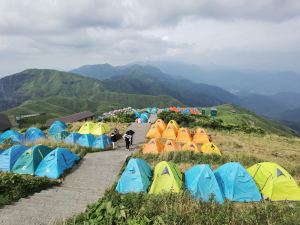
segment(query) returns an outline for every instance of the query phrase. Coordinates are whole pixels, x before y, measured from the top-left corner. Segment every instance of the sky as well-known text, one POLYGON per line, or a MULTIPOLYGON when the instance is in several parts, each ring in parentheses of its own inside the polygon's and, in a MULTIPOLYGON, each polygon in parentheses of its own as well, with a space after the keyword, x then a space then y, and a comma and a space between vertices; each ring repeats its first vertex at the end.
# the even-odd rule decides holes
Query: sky
POLYGON ((85 64, 94 64, 107 63, 118 65, 139 61, 179 61, 191 64, 213 64, 227 66, 234 68, 243 68, 276 71, 292 70, 300 73, 300 0, 294 0, 150 0, 20 0, 0 0, 0 76, 11 74, 29 68, 50 68, 62 70, 69 70, 85 64))

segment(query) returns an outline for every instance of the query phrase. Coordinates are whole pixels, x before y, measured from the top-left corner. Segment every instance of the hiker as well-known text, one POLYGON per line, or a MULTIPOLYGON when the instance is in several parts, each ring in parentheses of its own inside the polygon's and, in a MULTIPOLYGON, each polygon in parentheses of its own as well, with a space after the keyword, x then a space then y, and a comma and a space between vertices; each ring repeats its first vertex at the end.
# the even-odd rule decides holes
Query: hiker
POLYGON ((130 145, 133 145, 133 135, 136 133, 132 130, 129 130, 125 133, 131 136, 130 143, 130 145))
POLYGON ((127 151, 131 151, 130 150, 131 136, 132 135, 130 135, 126 133, 123 135, 123 139, 125 140, 126 148, 127 151))
POLYGON ((110 135, 113 147, 114 150, 115 148, 116 146, 117 148, 116 144, 117 140, 117 136, 115 132, 112 132, 111 135, 110 135))

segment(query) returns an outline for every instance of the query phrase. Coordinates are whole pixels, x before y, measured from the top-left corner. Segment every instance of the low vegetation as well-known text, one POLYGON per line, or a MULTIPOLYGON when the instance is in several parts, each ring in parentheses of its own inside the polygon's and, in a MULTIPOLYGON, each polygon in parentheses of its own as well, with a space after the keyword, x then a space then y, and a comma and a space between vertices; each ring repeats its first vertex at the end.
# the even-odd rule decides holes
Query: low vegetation
POLYGON ((0 172, 0 207, 4 205, 9 204, 21 198, 26 197, 36 192, 40 192, 41 190, 49 188, 55 185, 59 185, 59 181, 57 180, 53 180, 43 177, 36 177, 29 175, 24 175, 8 173, 4 173, 0 172))
POLYGON ((135 122, 135 118, 136 120, 134 113, 122 113, 118 114, 114 116, 107 117, 103 120, 106 122, 124 123, 130 123, 135 122))

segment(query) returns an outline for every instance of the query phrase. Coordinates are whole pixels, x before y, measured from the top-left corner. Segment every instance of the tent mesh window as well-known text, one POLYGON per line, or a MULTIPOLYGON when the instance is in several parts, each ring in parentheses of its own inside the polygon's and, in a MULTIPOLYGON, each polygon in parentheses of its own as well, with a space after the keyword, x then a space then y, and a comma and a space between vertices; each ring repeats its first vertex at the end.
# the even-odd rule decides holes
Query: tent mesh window
POLYGON ((277 167, 276 171, 277 177, 282 176, 284 176, 283 172, 279 169, 277 167))
POLYGON ((169 176, 169 171, 167 167, 165 167, 164 170, 163 170, 161 175, 163 175, 168 174, 169 176))

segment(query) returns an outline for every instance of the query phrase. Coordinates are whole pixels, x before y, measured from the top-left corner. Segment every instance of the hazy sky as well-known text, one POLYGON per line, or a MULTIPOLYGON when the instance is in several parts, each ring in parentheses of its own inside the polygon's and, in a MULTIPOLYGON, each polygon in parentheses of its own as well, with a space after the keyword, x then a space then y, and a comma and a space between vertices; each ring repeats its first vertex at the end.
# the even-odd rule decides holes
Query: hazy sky
POLYGON ((240 68, 264 69, 269 70, 294 70, 300 72, 300 0, 169 0, 23 0, 0 0, 0 76, 20 71, 27 68, 53 68, 67 70, 84 64, 109 63, 116 65, 136 61, 159 60, 173 60, 196 64, 217 64, 240 68))

